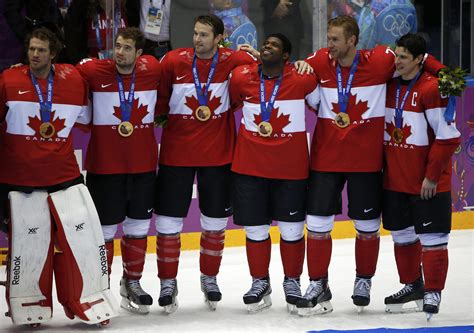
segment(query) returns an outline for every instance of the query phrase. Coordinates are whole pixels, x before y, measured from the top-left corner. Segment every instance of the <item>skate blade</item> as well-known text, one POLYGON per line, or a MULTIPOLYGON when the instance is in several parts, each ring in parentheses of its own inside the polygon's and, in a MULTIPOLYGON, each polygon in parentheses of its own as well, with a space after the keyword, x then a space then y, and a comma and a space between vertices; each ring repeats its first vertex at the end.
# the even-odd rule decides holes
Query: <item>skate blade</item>
POLYGON ((176 298, 174 303, 163 307, 165 313, 167 314, 171 314, 175 312, 177 310, 178 306, 178 301, 176 298))
POLYGON ((427 322, 431 321, 432 318, 434 314, 432 313, 427 313, 426 311, 425 315, 426 315, 427 322))
POLYGON ((357 310, 357 314, 361 314, 364 310, 365 306, 356 306, 357 310))
POLYGON ((204 299, 205 304, 206 304, 211 311, 216 311, 217 305, 218 302, 216 301, 210 301, 206 299, 204 299))
POLYGON ((122 300, 120 306, 127 311, 139 314, 143 314, 144 315, 149 313, 149 306, 147 305, 140 305, 133 302, 127 298, 122 296, 122 300))
POLYGON ((333 311, 333 309, 332 305, 330 301, 326 301, 324 302, 318 303, 315 307, 311 308, 298 308, 298 315, 302 317, 306 317, 315 315, 319 315, 329 313, 333 311))
POLYGON ((95 324, 98 328, 102 328, 106 327, 110 324, 110 320, 106 320, 104 321, 103 321, 99 323, 95 324))
POLYGON ((247 305, 247 309, 249 314, 254 314, 259 312, 267 308, 271 307, 272 303, 270 295, 265 295, 267 296, 264 296, 261 302, 247 305))
POLYGON ((423 299, 419 299, 421 300, 417 300, 405 303, 399 304, 390 304, 386 305, 385 312, 390 313, 404 313, 421 312, 423 308, 423 299), (414 301, 416 306, 412 306, 413 304, 414 301), (411 306, 406 306, 409 305, 411 306))
POLYGON ((287 303, 287 309, 288 313, 292 314, 296 314, 298 311, 298 309, 297 309, 295 304, 293 304, 287 303))

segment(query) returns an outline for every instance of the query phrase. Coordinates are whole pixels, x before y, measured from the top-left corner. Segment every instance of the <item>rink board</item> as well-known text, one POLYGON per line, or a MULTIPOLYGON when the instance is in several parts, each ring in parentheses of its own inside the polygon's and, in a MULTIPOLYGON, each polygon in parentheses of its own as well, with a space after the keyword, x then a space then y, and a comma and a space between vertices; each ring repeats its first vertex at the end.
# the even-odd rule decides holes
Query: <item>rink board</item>
POLYGON ((471 333, 474 332, 474 326, 449 326, 447 327, 435 327, 413 328, 402 329, 382 328, 371 329, 355 330, 320 330, 310 331, 308 332, 328 333, 348 332, 353 333, 402 333, 406 332, 411 333, 463 333, 467 332, 471 333))

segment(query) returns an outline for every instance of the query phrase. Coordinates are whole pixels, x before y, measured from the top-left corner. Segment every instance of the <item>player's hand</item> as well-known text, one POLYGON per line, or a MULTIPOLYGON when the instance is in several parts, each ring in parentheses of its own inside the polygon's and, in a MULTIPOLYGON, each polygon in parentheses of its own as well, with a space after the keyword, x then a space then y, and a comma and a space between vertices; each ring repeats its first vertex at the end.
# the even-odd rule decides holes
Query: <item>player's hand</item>
POLYGON ((297 70, 298 74, 310 74, 314 72, 313 68, 306 62, 303 60, 297 60, 294 65, 297 70))
POLYGON ((420 195, 423 200, 428 200, 435 196, 436 194, 437 182, 432 181, 425 177, 423 181, 420 193, 420 195))
POLYGON ((241 50, 249 53, 258 59, 260 59, 260 52, 255 49, 249 44, 240 44, 237 46, 237 50, 241 50))

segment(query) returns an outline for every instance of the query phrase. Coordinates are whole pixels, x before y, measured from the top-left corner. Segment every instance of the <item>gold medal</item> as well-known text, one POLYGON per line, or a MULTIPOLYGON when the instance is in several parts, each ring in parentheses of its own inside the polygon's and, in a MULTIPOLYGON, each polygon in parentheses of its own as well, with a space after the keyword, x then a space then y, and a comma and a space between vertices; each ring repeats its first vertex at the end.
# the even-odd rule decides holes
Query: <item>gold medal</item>
POLYGON ((200 121, 204 121, 202 122, 209 120, 211 116, 211 111, 209 107, 205 105, 202 105, 195 109, 195 117, 200 121))
POLYGON ((263 121, 258 125, 258 132, 260 136, 265 137, 269 137, 271 134, 273 130, 272 126, 269 122, 263 121))
POLYGON ((55 128, 53 124, 49 122, 45 122, 40 125, 39 133, 41 136, 42 137, 47 139, 52 137, 55 133, 55 128))
POLYGON ((347 127, 350 123, 350 119, 348 114, 343 112, 340 112, 336 115, 335 119, 335 123, 338 127, 343 128, 347 127))
POLYGON ((392 137, 395 143, 399 144, 402 143, 403 139, 403 131, 399 128, 394 128, 394 130, 392 132, 392 137))
POLYGON ((128 137, 132 134, 134 129, 132 124, 128 121, 122 121, 119 125, 118 127, 118 131, 121 136, 124 137, 128 137))

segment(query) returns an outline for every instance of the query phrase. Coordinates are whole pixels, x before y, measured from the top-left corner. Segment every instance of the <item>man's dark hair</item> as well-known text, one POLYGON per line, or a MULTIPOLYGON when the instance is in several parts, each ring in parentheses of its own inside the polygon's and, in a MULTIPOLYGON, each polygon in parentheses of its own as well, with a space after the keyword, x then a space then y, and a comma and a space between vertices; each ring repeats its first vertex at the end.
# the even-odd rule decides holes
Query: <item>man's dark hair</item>
POLYGON ((415 58, 426 53, 426 42, 422 36, 418 34, 409 33, 400 37, 396 42, 396 46, 405 48, 409 53, 413 55, 413 58, 415 58))
POLYGON ((354 35, 356 38, 354 46, 355 45, 357 45, 359 38, 359 27, 356 20, 352 17, 346 15, 342 15, 333 18, 328 21, 328 29, 332 27, 342 27, 344 36, 347 39, 354 35))
POLYGON ((290 54, 291 56, 292 46, 291 42, 284 34, 280 33, 274 33, 269 35, 268 35, 265 40, 266 40, 271 37, 278 38, 282 43, 283 49, 283 53, 287 52, 289 56, 290 54))
POLYGON ((27 50, 29 49, 30 39, 35 38, 45 41, 49 41, 49 48, 50 52, 55 54, 53 61, 56 60, 59 53, 63 47, 63 45, 56 34, 50 30, 44 27, 34 29, 31 33, 30 32, 27 36, 25 40, 25 49, 27 50))
POLYGON ((214 37, 220 34, 224 34, 224 24, 222 20, 218 17, 216 15, 210 14, 206 14, 208 15, 202 15, 195 18, 194 24, 199 23, 211 26, 214 34, 214 37))
POLYGON ((115 43, 120 35, 123 39, 130 39, 134 41, 136 50, 143 49, 145 45, 145 38, 142 32, 136 27, 130 27, 118 31, 117 36, 116 34, 115 43))

